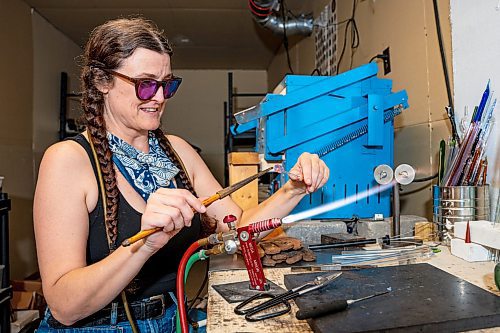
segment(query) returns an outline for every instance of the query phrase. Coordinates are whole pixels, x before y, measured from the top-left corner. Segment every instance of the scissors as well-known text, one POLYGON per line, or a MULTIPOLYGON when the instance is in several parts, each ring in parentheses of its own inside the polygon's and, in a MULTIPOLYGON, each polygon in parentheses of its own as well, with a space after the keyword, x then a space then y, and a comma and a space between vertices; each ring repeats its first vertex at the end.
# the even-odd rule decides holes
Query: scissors
POLYGON ((254 322, 263 320, 283 315, 291 311, 291 304, 287 301, 294 298, 318 289, 324 286, 339 277, 343 272, 337 272, 331 274, 318 276, 313 280, 304 284, 277 295, 275 295, 268 293, 259 293, 249 298, 241 303, 235 308, 234 312, 239 315, 244 315, 247 321, 254 322), (260 315, 257 314, 271 308, 278 306, 279 305, 285 305, 284 309, 260 315), (246 306, 257 300, 269 298, 269 300, 254 306, 248 307, 246 306))

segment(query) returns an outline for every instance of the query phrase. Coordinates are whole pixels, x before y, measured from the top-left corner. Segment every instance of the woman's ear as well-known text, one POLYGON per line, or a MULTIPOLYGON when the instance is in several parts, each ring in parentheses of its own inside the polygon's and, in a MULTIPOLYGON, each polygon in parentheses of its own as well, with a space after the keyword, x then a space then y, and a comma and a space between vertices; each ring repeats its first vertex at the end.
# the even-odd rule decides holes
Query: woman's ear
POLYGON ((109 92, 110 88, 108 83, 98 83, 97 82, 96 87, 101 93, 105 95, 109 92))

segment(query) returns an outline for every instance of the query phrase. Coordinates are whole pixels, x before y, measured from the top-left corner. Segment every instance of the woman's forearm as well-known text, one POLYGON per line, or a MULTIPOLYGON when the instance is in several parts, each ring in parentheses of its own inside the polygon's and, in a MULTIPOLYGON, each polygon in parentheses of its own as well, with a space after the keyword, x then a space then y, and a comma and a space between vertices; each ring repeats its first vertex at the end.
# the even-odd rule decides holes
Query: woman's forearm
POLYGON ((294 187, 290 185, 290 182, 286 182, 284 186, 280 188, 277 192, 256 207, 244 211, 241 218, 240 226, 270 218, 280 218, 288 215, 306 194, 303 190, 294 187))

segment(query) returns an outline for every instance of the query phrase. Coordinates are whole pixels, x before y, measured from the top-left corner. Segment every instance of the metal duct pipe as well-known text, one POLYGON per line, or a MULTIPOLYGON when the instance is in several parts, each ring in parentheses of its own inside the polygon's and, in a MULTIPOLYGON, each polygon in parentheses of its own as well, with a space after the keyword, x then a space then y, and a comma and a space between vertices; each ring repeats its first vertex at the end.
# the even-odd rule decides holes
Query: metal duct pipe
POLYGON ((313 20, 312 15, 306 15, 302 14, 296 18, 288 18, 285 24, 283 17, 277 16, 273 11, 278 3, 278 0, 248 0, 250 9, 255 20, 261 25, 278 35, 283 35, 286 28, 287 36, 296 35, 310 36, 313 30, 313 20))

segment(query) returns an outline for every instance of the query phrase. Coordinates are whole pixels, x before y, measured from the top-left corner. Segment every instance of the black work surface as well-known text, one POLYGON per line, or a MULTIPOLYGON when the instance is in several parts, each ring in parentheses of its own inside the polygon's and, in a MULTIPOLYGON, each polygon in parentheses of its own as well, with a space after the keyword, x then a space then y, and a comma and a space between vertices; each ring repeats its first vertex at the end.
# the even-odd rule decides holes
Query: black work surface
MULTIPOLYGON (((308 323, 315 332, 376 332, 380 331, 403 332, 452 332, 500 326, 500 297, 493 294, 428 264, 416 264, 399 266, 374 268, 352 271, 344 271, 340 277, 321 289, 294 299, 299 309, 305 309, 322 302, 326 303, 336 299, 356 299, 389 289, 393 290, 387 294, 351 304, 347 310, 314 319, 309 319, 308 323)), ((290 289, 311 280, 316 276, 328 273, 314 273, 285 275, 284 280, 286 287, 290 289)))
MULTIPOLYGON (((216 285, 211 286, 229 303, 238 303, 243 301, 255 295, 255 294, 262 293, 262 291, 250 289, 250 281, 246 281, 238 282, 216 285)), ((276 295, 287 291, 285 290, 271 281, 266 279, 266 280, 269 285, 270 289, 265 291, 265 292, 269 294, 276 295)))

